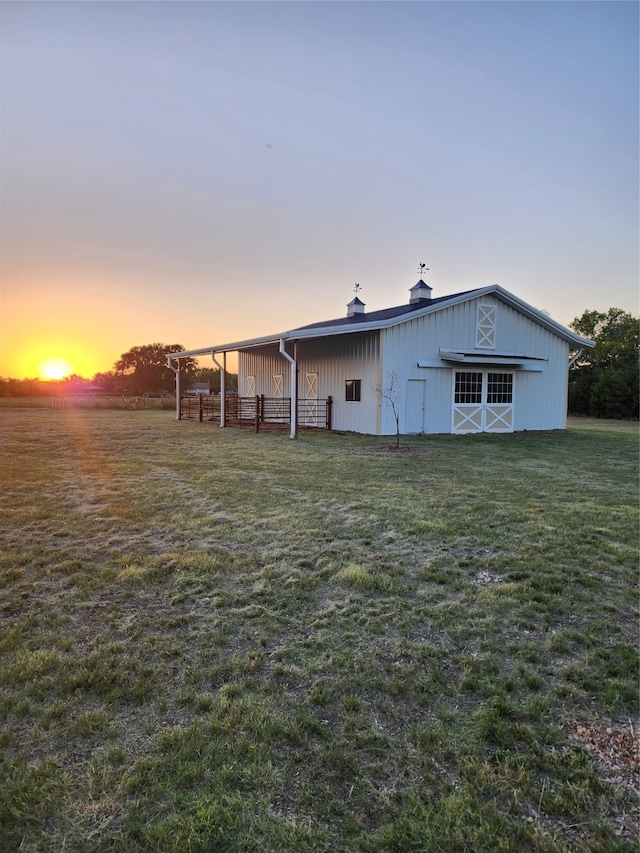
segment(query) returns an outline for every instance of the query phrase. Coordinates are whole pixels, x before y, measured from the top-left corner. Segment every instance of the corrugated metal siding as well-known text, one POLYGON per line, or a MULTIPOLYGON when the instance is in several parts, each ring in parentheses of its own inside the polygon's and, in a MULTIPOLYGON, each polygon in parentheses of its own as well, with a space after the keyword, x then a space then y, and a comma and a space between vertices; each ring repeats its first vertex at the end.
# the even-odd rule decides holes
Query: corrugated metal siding
MULTIPOLYGON (((318 398, 333 397, 333 429, 348 430, 366 433, 375 433, 377 424, 378 400, 375 388, 378 383, 379 332, 366 332, 315 340, 301 341, 298 345, 298 383, 300 397, 304 395, 304 373, 318 373, 318 398), (345 398, 345 383, 347 379, 361 379, 361 402, 347 402, 345 398)), ((239 370, 239 394, 244 397, 247 393, 246 376, 255 376, 255 394, 273 395, 273 374, 284 374, 283 396, 287 397, 291 395, 289 362, 279 353, 277 346, 241 351, 238 358, 239 370)), ((293 354, 292 344, 288 344, 288 353, 293 354)))
MULTIPOLYGON (((446 367, 425 369, 417 366, 418 359, 439 360, 439 346, 469 346, 460 343, 461 339, 473 345, 475 338, 475 305, 472 310, 464 303, 426 316, 414 318, 405 323, 382 331, 381 346, 382 355, 381 378, 382 386, 388 386, 392 373, 398 375, 398 386, 402 394, 400 405, 400 432, 406 432, 406 396, 407 382, 411 379, 426 379, 424 424, 426 433, 445 433, 451 430, 452 370, 446 367)), ((396 431, 393 413, 389 406, 383 406, 381 434, 392 434, 396 431)))
POLYGON ((522 353, 535 357, 548 359, 542 373, 517 371, 514 380, 514 430, 564 429, 566 424, 569 348, 569 344, 510 307, 499 302, 497 333, 497 349, 522 353))
POLYGON ((282 394, 285 398, 290 396, 290 363, 279 352, 278 347, 274 345, 253 350, 239 351, 238 356, 238 392, 241 397, 248 394, 246 376, 255 376, 255 394, 271 397, 274 393, 273 375, 283 375, 283 383, 282 394))
POLYGON ((300 342, 298 346, 298 364, 301 378, 307 372, 318 372, 318 397, 325 398, 331 394, 333 400, 333 428, 339 430, 349 430, 366 433, 375 433, 377 424, 378 398, 375 390, 378 380, 379 332, 367 332, 339 336, 329 339, 316 339, 300 342), (349 379, 361 379, 361 402, 345 402, 345 382, 349 379))

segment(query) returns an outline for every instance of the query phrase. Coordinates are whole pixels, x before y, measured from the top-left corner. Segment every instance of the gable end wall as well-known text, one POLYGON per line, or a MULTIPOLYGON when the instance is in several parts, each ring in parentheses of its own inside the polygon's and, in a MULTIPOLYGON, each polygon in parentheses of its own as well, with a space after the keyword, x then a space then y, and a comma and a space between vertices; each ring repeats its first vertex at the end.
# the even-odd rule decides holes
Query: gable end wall
MULTIPOLYGON (((490 354, 490 349, 476 347, 476 315, 478 302, 496 307, 495 350, 546 359, 542 372, 514 371, 514 430, 560 429, 566 427, 567 381, 569 346, 565 341, 496 298, 491 296, 472 300, 425 315, 382 331, 381 338, 381 374, 383 383, 387 383, 391 373, 396 372, 405 399, 408 380, 426 380, 425 411, 425 431, 429 433, 450 433, 453 395, 453 375, 457 367, 417 368, 418 359, 439 363, 440 347, 490 354)), ((385 407, 382 413, 382 433, 391 434, 395 429, 391 412, 385 407)), ((406 403, 400 402, 401 431, 406 430, 406 403)), ((500 372, 500 367, 488 368, 500 372)))

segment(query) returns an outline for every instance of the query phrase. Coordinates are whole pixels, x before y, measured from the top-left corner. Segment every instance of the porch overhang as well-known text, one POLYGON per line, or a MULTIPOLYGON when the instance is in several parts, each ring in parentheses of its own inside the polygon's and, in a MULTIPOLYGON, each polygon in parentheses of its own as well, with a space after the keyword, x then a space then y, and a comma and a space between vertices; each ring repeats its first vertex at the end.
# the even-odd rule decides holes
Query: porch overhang
POLYGON ((166 353, 167 360, 178 360, 182 358, 205 356, 213 354, 222 353, 237 352, 246 349, 263 346, 274 345, 278 346, 282 338, 288 339, 287 333, 284 335, 271 335, 240 341, 194 349, 170 353, 166 353))

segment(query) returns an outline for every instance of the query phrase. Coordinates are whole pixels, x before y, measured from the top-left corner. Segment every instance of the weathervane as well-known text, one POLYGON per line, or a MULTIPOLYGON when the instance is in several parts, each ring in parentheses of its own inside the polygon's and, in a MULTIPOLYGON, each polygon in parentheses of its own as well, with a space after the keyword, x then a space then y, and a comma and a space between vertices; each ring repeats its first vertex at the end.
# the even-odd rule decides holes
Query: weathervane
POLYGON ((425 263, 420 263, 418 269, 418 274, 422 277, 425 272, 429 270, 429 268, 427 268, 425 263))
POLYGON ((358 296, 358 292, 361 290, 361 286, 360 284, 356 282, 353 289, 355 294, 356 294, 356 298, 358 296))

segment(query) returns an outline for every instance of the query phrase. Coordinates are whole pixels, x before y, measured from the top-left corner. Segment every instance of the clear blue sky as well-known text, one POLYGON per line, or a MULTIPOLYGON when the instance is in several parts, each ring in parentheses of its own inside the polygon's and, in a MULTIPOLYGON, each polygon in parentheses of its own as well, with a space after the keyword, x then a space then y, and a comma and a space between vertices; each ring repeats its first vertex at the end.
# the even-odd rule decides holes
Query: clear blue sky
POLYGON ((370 310, 404 303, 424 260, 435 297, 496 282, 566 325, 586 308, 638 310, 638 42, 638 2, 500 2, 2 2, 2 35, 0 376, 34 375, 36 354, 67 357, 80 374, 110 369, 120 354, 135 345, 160 341, 192 348, 279 331, 344 314, 356 281, 370 310))

